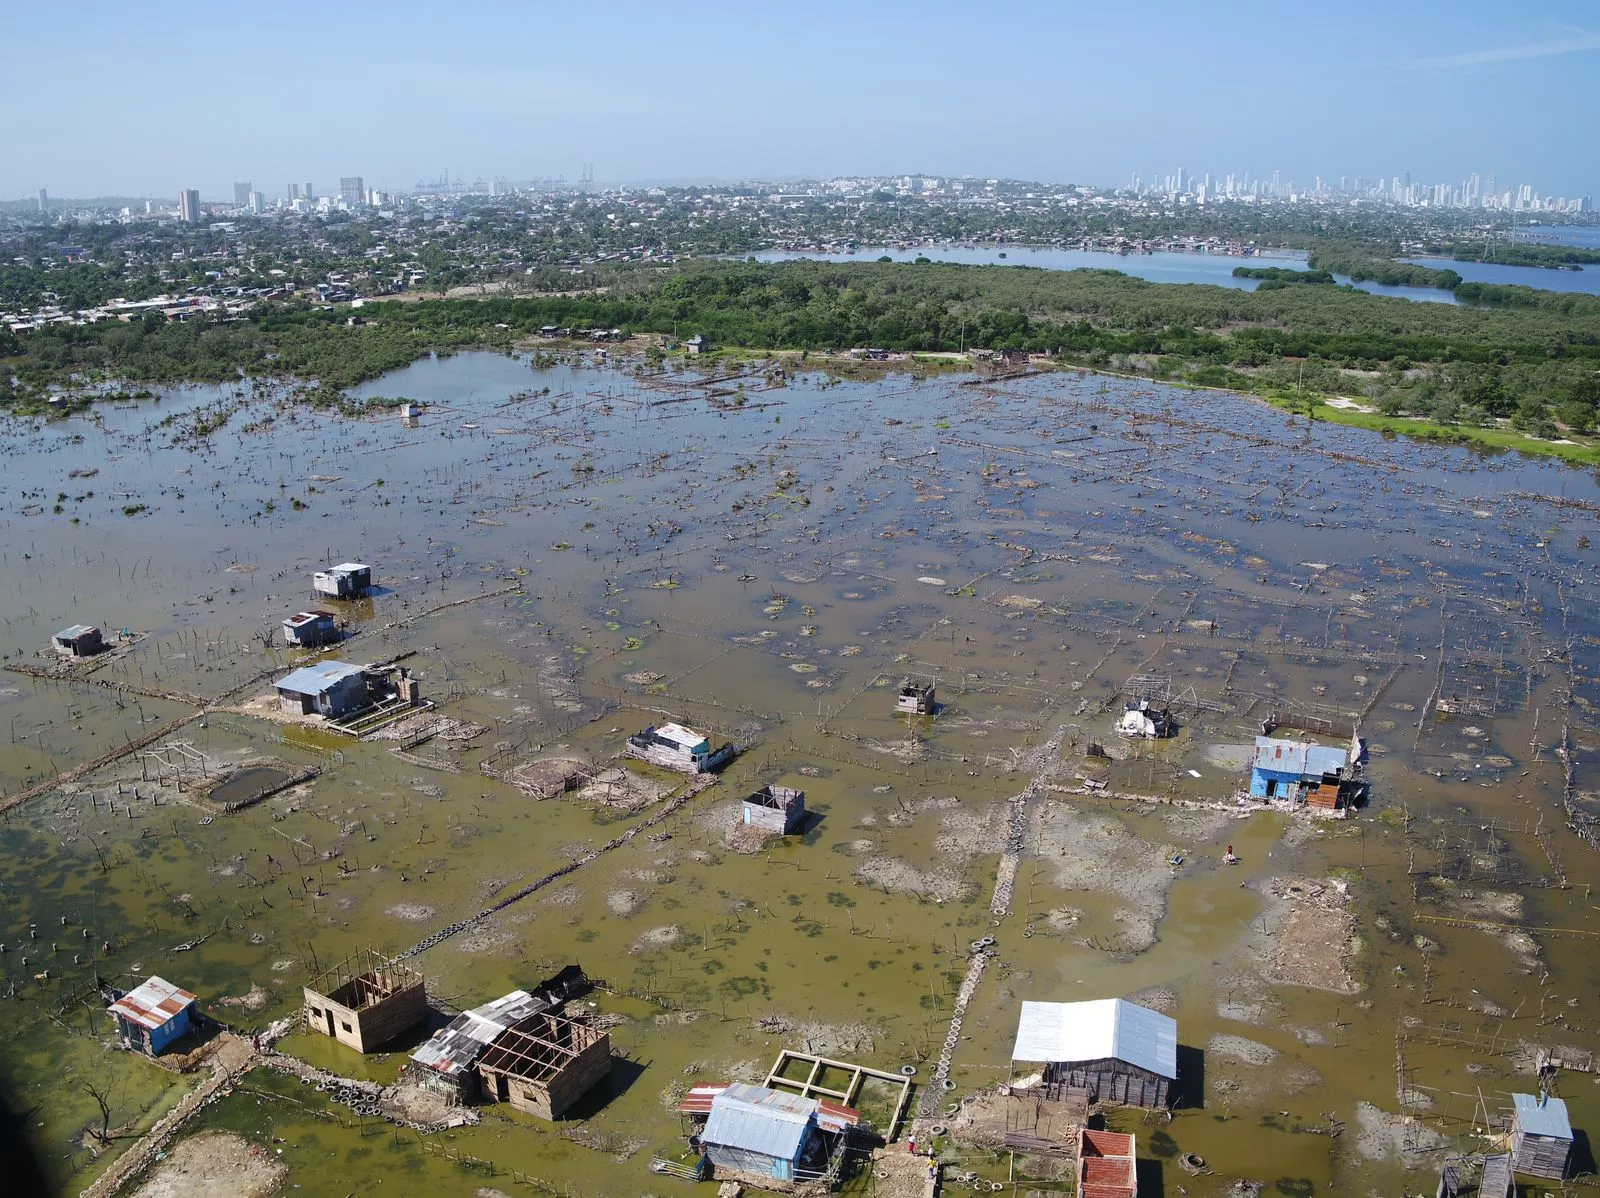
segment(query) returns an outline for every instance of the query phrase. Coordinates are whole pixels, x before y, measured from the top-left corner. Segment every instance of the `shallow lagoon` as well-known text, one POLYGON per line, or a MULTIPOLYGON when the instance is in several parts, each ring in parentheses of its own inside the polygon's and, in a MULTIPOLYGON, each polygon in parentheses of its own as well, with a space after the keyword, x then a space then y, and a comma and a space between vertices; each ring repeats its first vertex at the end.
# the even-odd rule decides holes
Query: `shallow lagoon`
MULTIPOLYGON (((17 1031, 0 1053, 60 1171, 95 1168, 74 1141, 93 1107, 70 1080, 109 1067, 120 1079, 119 1118, 175 1099, 167 1075, 98 1047, 105 1023, 83 1006, 47 1015, 86 981, 164 973, 245 1027, 293 1012, 310 967, 370 943, 397 952, 646 818, 566 799, 538 802, 481 773, 481 762, 556 753, 604 761, 627 733, 665 714, 752 741, 724 779, 660 828, 415 959, 438 997, 469 1006, 577 961, 612 988, 595 996, 629 1062, 574 1141, 518 1115, 451 1135, 457 1150, 594 1194, 643 1192, 649 1155, 676 1142, 670 1098, 692 1079, 758 1076, 786 1046, 929 1072, 975 937, 1000 942, 966 1018, 952 1073, 960 1098, 1005 1080, 1018 1002, 1144 992, 1179 1019, 1181 1043, 1204 1052, 1202 1101, 1159 1129, 1123 1112, 1166 1192, 1217 1193, 1241 1175, 1293 1194, 1396 1188, 1408 1155, 1395 1067, 1396 1030, 1494 1027, 1527 1043, 1599 1047, 1581 1003, 1596 980, 1586 939, 1538 928, 1586 929, 1593 851, 1564 826, 1561 727, 1571 728, 1576 792, 1587 795, 1594 694, 1594 478, 1547 461, 1486 456, 1294 420, 1251 401, 1061 372, 983 386, 970 377, 777 380, 758 370, 710 384, 486 353, 420 363, 361 391, 427 402, 416 428, 389 414, 353 421, 278 405, 273 395, 200 389, 9 434, 1 652, 29 663, 54 629, 79 619, 149 635, 94 676, 130 689, 0 675, 6 794, 191 709, 132 688, 214 697, 297 659, 255 635, 310 602, 309 571, 351 557, 375 564, 380 593, 346 609, 355 661, 406 653, 445 714, 489 729, 464 747, 422 746, 459 773, 398 759, 382 741, 355 742, 224 711, 174 734, 210 757, 323 766, 315 783, 211 820, 131 758, 12 812, 1 829, 5 1007, 17 1031), (1324 825, 1074 794, 1090 740, 1108 742, 1113 791, 1197 802, 1231 797, 1241 776, 1215 749, 1248 741, 1267 714, 1361 721, 1372 752, 1373 807, 1350 823, 1324 825), (1276 983, 1269 961, 1283 912, 1272 878, 1346 879, 1358 921, 1350 994, 1276 983), (819 818, 806 835, 750 857, 727 846, 737 796, 765 781, 802 786, 819 818), (1174 742, 1131 747, 1107 735, 1127 678, 1170 675, 1185 725, 1174 742), (1041 776, 1009 915, 989 910, 1006 801, 1041 776), (938 678, 942 713, 909 726, 891 713, 892 682, 910 672, 938 678), (225 427, 197 442, 185 425, 209 404, 238 405, 225 427), (1183 1175, 1171 1146, 1207 1157, 1212 1177, 1183 1175), (1059 731, 1062 749, 1045 764, 1024 758, 1059 731), (1490 714, 1441 716, 1440 697, 1490 714), (260 1009, 220 1003, 264 990, 260 1009)), ((352 1167, 416 1174, 468 1191, 487 1182, 378 1128, 352 1129, 241 1091, 213 1119, 290 1140, 301 1193, 346 1194, 352 1167)), ((1469 1093, 1531 1088, 1515 1057, 1440 1042, 1407 1041, 1407 1109, 1452 1147, 1471 1147, 1469 1093)), ((391 1077, 399 1058, 363 1061, 300 1033, 287 1046, 328 1067, 391 1077)), ((1600 1101, 1567 1074, 1574 1123, 1595 1127, 1600 1101)), ((1003 1157, 952 1150, 961 1167, 1005 1177, 1003 1157)))

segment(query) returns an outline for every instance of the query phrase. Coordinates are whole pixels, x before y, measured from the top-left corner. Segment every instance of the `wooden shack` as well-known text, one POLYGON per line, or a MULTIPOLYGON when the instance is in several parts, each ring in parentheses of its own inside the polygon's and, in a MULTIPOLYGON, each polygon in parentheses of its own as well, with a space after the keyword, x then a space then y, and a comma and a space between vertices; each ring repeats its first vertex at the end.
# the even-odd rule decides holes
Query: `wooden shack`
POLYGON ((1512 1153, 1515 1172, 1543 1178, 1560 1179, 1565 1175, 1574 1137, 1565 1103, 1562 1099, 1548 1095, 1513 1094, 1512 1153))
POLYGON ((1171 1085, 1177 1078, 1177 1024, 1170 1017, 1118 998, 1075 1002, 1023 1002, 1013 1054, 1014 1062, 1042 1063, 1043 1097, 1064 1100, 1070 1092, 1084 1092, 1090 1102, 1109 1102, 1149 1108, 1166 1107, 1171 1085))
POLYGON ((742 824, 776 834, 788 835, 800 832, 805 816, 805 796, 803 791, 784 787, 767 785, 747 796, 742 803, 742 824))
POLYGON ((78 624, 61 630, 52 636, 52 642, 56 651, 64 656, 85 657, 100 653, 105 647, 102 634, 97 627, 78 624))
MULTIPOLYGON (((1477 1192, 1478 1198, 1513 1198, 1514 1179, 1511 1154, 1497 1154, 1484 1157, 1477 1192)), ((1445 1187, 1441 1181, 1441 1190, 1445 1187)))
POLYGON ((582 1097, 610 1076, 612 1061, 608 1034, 554 1013, 540 1013, 523 1020, 499 1036, 483 1053, 477 1064, 483 1098, 495 1102, 509 1102, 512 1107, 547 1120, 558 1120, 582 1097))
POLYGON ((715 749, 707 736, 674 722, 651 726, 627 739, 625 751, 628 755, 664 768, 691 774, 700 774, 718 769, 734 756, 734 745, 726 743, 715 749))
POLYGON ((289 645, 314 647, 331 643, 340 638, 335 617, 332 613, 320 610, 300 612, 282 621, 284 641, 289 645))
POLYGON ((428 1011, 423 974, 397 962, 389 961, 369 948, 355 954, 324 972, 303 988, 304 1016, 308 1029, 332 1037, 362 1054, 390 1042, 425 1019, 428 1011))
POLYGON ((931 682, 918 682, 908 678, 902 680, 897 691, 896 711, 914 714, 932 714, 935 708, 935 684, 931 682))
POLYGON ((363 563, 346 562, 313 574, 313 588, 316 594, 323 597, 344 600, 364 597, 372 585, 372 566, 363 563))

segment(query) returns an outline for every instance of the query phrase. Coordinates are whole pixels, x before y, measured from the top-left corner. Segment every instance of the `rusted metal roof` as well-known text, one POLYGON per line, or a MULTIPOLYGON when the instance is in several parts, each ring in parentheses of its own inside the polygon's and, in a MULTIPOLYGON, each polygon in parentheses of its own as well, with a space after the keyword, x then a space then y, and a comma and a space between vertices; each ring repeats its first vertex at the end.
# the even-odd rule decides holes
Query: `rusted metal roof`
POLYGON ((680 1103, 677 1109, 679 1113, 698 1114, 710 1114, 714 1098, 727 1089, 728 1083, 703 1083, 692 1087, 680 1103))
POLYGON ((475 1064, 486 1049, 506 1031, 522 1020, 547 1009, 550 1005, 546 999, 518 990, 458 1016, 412 1053, 411 1059, 419 1065, 449 1077, 458 1077, 475 1064))
POLYGON ((108 1012, 153 1031, 165 1025, 189 1006, 197 1001, 197 996, 157 976, 153 976, 109 1006, 108 1012))

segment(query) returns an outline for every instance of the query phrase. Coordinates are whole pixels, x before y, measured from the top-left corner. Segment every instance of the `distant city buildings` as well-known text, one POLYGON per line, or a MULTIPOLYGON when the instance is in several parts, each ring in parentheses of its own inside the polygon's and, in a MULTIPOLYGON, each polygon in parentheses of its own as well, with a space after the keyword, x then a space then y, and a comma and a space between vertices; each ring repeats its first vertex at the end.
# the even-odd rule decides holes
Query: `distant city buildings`
POLYGON ((38 192, 37 205, 38 203, 38 210, 42 213, 47 211, 49 204, 47 192, 46 188, 40 188, 38 192))
POLYGON ((184 223, 195 224, 200 223, 201 217, 200 199, 198 190, 192 189, 187 189, 179 192, 179 204, 180 218, 184 223))
POLYGON ((1460 182, 1414 183, 1409 170, 1385 179, 1371 180, 1357 174, 1352 188, 1341 175, 1336 186, 1318 175, 1309 186, 1272 172, 1270 179, 1252 178, 1248 175, 1227 174, 1218 182, 1208 172, 1201 181, 1180 166, 1175 173, 1154 177, 1148 184, 1137 172, 1132 176, 1129 189, 1134 195, 1200 203, 1219 201, 1254 203, 1266 201, 1375 203, 1417 208, 1479 209, 1535 213, 1582 213, 1592 210, 1590 197, 1541 196, 1529 183, 1513 189, 1497 190, 1493 175, 1485 177, 1475 172, 1460 182))
POLYGON ((252 192, 252 183, 247 182, 235 182, 233 186, 234 206, 238 208, 247 208, 250 204, 250 199, 252 192))
POLYGON ((348 206, 356 207, 365 204, 367 199, 364 187, 364 179, 360 176, 349 176, 340 178, 339 193, 341 201, 348 206))

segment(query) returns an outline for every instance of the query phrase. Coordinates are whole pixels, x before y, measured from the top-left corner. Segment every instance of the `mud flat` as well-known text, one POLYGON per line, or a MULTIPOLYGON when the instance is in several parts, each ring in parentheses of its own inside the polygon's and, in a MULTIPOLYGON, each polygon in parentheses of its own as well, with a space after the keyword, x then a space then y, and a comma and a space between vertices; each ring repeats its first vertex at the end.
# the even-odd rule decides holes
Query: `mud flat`
POLYGON ((241 1198, 270 1198, 288 1178, 289 1170, 270 1150, 234 1133, 210 1131, 181 1140, 165 1159, 156 1164, 150 1176, 133 1194, 133 1198, 214 1198, 219 1195, 241 1198))

